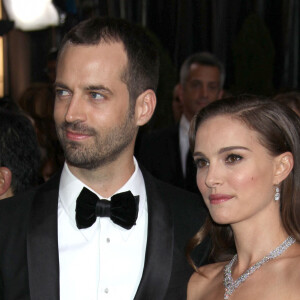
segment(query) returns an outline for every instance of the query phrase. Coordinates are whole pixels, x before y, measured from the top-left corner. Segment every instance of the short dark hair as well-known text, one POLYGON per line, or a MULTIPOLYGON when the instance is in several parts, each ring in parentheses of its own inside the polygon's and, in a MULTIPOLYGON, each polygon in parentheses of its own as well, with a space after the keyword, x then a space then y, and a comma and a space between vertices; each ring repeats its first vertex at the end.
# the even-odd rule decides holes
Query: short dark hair
POLYGON ((195 63, 200 65, 207 66, 216 67, 219 69, 220 75, 220 88, 222 89, 224 85, 225 79, 225 68, 223 64, 217 57, 212 54, 208 52, 199 52, 191 55, 186 58, 181 67, 180 72, 180 82, 183 86, 185 84, 189 74, 191 65, 195 63))
POLYGON ((130 23, 124 20, 105 17, 95 17, 79 23, 66 34, 61 43, 58 58, 66 44, 69 43, 76 45, 97 45, 102 42, 106 43, 117 42, 122 42, 128 58, 128 64, 126 69, 122 75, 122 80, 126 83, 131 100, 135 101, 138 96, 146 90, 149 89, 156 91, 158 82, 159 66, 159 57, 157 48, 151 39, 142 27, 130 23))
MULTIPOLYGON (((279 102, 272 100, 249 95, 243 95, 235 97, 229 98, 213 102, 203 109, 193 118, 190 129, 190 146, 192 151, 194 151, 196 135, 198 128, 207 120, 219 115, 228 115, 242 122, 249 128, 253 130, 258 134, 259 142, 268 150, 271 155, 276 156, 286 152, 291 152, 294 160, 294 165, 293 169, 285 180, 281 183, 281 210, 280 212, 283 225, 288 234, 300 241, 300 136, 300 118, 293 110, 279 102)), ((202 230, 195 237, 191 242, 190 247, 197 245, 206 234, 210 235, 213 245, 212 257, 218 260, 228 260, 235 250, 233 234, 229 225, 221 225, 217 224, 209 217, 202 230)))
POLYGON ((12 192, 16 194, 37 185, 39 178, 40 157, 40 153, 35 131, 31 121, 24 114, 6 110, 4 109, 0 109, 0 133, 1 131, 0 140, 0 167, 7 167, 12 173, 12 180, 11 184, 12 192))

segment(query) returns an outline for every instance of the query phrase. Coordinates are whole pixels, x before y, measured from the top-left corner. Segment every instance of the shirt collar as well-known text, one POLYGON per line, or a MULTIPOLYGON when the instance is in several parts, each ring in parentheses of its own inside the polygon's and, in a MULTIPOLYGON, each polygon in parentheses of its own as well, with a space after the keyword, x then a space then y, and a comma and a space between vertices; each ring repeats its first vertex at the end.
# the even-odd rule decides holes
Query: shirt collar
MULTIPOLYGON (((76 201, 83 187, 85 187, 93 192, 98 195, 99 198, 104 198, 86 185, 75 176, 72 173, 68 167, 68 166, 65 162, 63 169, 60 181, 59 192, 59 201, 69 217, 73 225, 77 228, 75 219, 75 215, 76 201)), ((146 193, 144 180, 141 171, 135 158, 133 157, 134 162, 135 170, 129 180, 114 194, 130 190, 134 196, 139 195, 139 210, 138 217, 136 223, 138 223, 139 217, 146 211, 147 213, 146 193)), ((122 231, 125 237, 129 234, 130 230, 127 230, 111 222, 116 226, 122 231)), ((88 230, 93 227, 95 231, 97 220, 96 220, 95 224, 89 228, 80 231, 86 232, 89 236, 88 230)), ((106 199, 110 200, 110 198, 105 198, 106 199)))
POLYGON ((190 123, 184 114, 182 114, 180 121, 180 128, 184 133, 188 134, 189 131, 190 123))

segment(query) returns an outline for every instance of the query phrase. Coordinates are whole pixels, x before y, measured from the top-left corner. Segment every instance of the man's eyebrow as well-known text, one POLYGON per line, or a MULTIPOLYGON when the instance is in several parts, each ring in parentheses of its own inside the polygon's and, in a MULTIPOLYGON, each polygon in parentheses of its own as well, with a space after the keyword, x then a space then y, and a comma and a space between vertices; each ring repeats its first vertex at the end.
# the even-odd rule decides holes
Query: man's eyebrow
MULTIPOLYGON (((101 91, 105 93, 112 94, 113 94, 111 90, 108 88, 102 85, 90 85, 84 88, 87 91, 101 91)), ((68 86, 64 84, 59 82, 55 82, 53 86, 55 90, 55 88, 60 88, 69 90, 69 88, 68 86)))
POLYGON ((90 85, 86 87, 85 90, 90 91, 101 91, 111 94, 113 94, 111 90, 107 87, 103 85, 90 85))
POLYGON ((55 82, 53 85, 54 89, 56 88, 69 89, 65 84, 59 82, 55 82))

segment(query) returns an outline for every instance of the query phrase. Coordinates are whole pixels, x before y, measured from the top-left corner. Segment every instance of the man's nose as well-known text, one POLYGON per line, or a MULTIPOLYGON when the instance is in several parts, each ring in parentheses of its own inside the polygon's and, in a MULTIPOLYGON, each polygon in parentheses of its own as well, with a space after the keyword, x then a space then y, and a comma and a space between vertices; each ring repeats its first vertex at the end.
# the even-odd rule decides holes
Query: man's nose
POLYGON ((85 109, 84 104, 84 100, 79 97, 80 96, 73 95, 72 99, 70 101, 66 112, 65 119, 67 122, 71 123, 77 121, 85 121, 86 117, 85 109))

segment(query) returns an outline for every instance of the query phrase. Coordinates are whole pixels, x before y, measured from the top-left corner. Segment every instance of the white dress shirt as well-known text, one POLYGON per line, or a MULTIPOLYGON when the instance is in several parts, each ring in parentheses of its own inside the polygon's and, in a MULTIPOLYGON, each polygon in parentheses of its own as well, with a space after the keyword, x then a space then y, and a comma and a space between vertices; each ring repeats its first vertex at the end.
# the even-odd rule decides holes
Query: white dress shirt
POLYGON ((187 156, 189 149, 189 133, 190 123, 187 119, 184 114, 182 114, 179 125, 179 140, 180 152, 182 169, 184 177, 185 177, 186 173, 186 162, 187 156))
POLYGON ((124 186, 120 188, 117 192, 131 191, 134 196, 139 195, 139 211, 136 223, 129 231, 113 223, 109 218, 99 216, 90 228, 79 230, 76 225, 75 215, 76 199, 84 186, 93 191, 72 174, 65 163, 62 173, 59 189, 58 216, 58 240, 60 275, 60 300, 132 300, 136 293, 143 271, 147 238, 148 217, 146 193, 144 179, 135 159, 134 158, 135 169, 134 173, 124 186))

